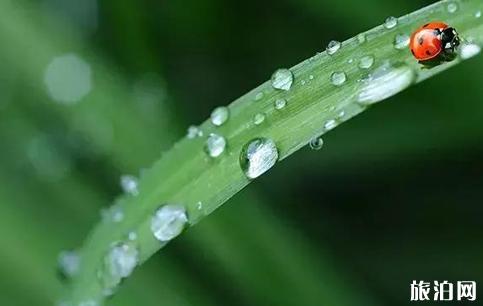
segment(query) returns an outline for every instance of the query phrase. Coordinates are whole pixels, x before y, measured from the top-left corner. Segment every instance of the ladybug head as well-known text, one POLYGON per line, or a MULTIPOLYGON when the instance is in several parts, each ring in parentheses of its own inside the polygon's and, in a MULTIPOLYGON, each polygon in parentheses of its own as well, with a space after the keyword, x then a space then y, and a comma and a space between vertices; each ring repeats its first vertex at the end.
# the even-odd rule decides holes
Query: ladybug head
POLYGON ((458 34, 454 28, 450 27, 448 27, 441 32, 441 38, 442 46, 444 50, 445 53, 449 54, 453 54, 460 43, 460 39, 458 34))

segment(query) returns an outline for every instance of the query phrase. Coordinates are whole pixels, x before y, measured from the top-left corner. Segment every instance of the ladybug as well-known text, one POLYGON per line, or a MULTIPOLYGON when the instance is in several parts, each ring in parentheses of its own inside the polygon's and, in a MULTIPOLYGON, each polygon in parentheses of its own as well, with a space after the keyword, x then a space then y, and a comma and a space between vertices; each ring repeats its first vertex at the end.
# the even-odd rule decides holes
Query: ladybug
POLYGON ((409 48, 416 59, 421 63, 436 62, 438 63, 446 61, 450 61, 456 57, 456 49, 460 43, 459 35, 455 29, 442 22, 437 21, 425 24, 414 32, 413 33, 410 38, 409 48))

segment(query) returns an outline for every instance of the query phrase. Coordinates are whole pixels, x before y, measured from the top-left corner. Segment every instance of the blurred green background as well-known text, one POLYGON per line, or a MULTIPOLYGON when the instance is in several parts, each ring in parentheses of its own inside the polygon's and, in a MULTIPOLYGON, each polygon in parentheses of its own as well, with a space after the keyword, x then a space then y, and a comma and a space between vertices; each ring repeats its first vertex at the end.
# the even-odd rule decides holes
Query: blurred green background
MULTIPOLYGON (((99 220, 99 210, 109 205, 120 192, 119 177, 123 174, 137 174, 160 156, 175 140, 184 136, 187 126, 203 121, 215 106, 225 105, 267 79, 276 68, 291 66, 325 48, 330 39, 343 40, 379 24, 389 15, 399 16, 427 5, 431 1, 381 0, 320 1, 316 0, 240 1, 231 0, 139 1, 57 0, 27 1, 0 0, 0 305, 52 305, 63 287, 55 272, 58 251, 79 247, 92 226, 99 220)), ((483 284, 482 204, 483 198, 483 60, 480 56, 414 87, 356 117, 326 136, 322 151, 302 150, 270 171, 205 220, 181 236, 137 270, 108 305, 232 306, 259 305, 409 305, 411 280, 473 280, 483 284)))

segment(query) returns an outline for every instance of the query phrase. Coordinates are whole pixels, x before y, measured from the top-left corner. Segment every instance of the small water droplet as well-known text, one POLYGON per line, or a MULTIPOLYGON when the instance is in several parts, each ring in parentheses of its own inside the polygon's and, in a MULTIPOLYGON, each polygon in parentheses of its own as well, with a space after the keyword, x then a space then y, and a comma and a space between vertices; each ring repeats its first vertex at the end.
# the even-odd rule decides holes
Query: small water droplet
POLYGON ((379 102, 398 93, 411 85, 415 78, 415 74, 413 70, 406 65, 402 65, 395 67, 388 64, 380 67, 373 72, 368 78, 363 81, 361 90, 358 95, 358 101, 360 104, 367 105, 379 102))
POLYGON ((450 13, 455 13, 458 9, 458 5, 454 2, 452 2, 447 5, 447 11, 450 13))
POLYGON ((201 137, 203 136, 203 132, 202 131, 198 126, 192 125, 188 127, 187 134, 187 138, 189 139, 193 139, 197 137, 201 137))
POLYGON ((336 72, 332 73, 330 78, 333 85, 339 86, 346 82, 346 78, 347 78, 345 73, 343 72, 336 72))
POLYGON ((256 138, 247 143, 242 149, 240 155, 240 166, 246 177, 250 179, 254 179, 258 177, 267 171, 274 166, 278 159, 278 151, 276 146, 272 139, 264 138, 256 138))
POLYGON ((137 233, 133 231, 132 231, 128 233, 128 239, 131 241, 136 241, 137 239, 137 233))
POLYGON ((137 265, 139 252, 132 242, 127 243, 119 243, 112 247, 109 251, 105 259, 106 270, 110 275, 112 277, 121 279, 129 276, 137 265))
POLYGON ((206 153, 210 156, 215 158, 216 157, 220 156, 224 151, 226 147, 226 140, 223 136, 216 134, 210 134, 210 135, 206 141, 205 148, 206 153))
POLYGON ((115 222, 117 223, 122 221, 124 217, 124 213, 122 208, 119 204, 115 204, 107 208, 101 209, 101 216, 103 221, 110 222, 115 222))
POLYGON ((352 64, 354 61, 353 57, 352 59, 351 57, 347 62, 348 64, 352 64))
POLYGON ((301 80, 301 82, 300 82, 303 87, 306 83, 306 81, 305 80, 301 80))
POLYGON ((318 150, 322 149, 324 142, 322 138, 320 137, 314 137, 309 143, 309 147, 313 150, 318 150))
POLYGON ((266 115, 262 113, 258 113, 254 116, 253 121, 255 125, 259 125, 264 122, 266 116, 264 116, 266 115))
POLYGON ((397 18, 391 16, 387 18, 384 23, 384 27, 387 29, 391 29, 395 27, 396 26, 398 22, 397 18))
POLYGON ((481 16, 481 10, 478 10, 475 14, 475 18, 480 18, 481 16))
POLYGON ((363 33, 359 33, 357 36, 357 40, 359 44, 361 44, 365 42, 366 42, 366 35, 363 33))
POLYGON ((337 116, 340 120, 341 119, 345 116, 345 111, 342 110, 342 112, 341 110, 337 116))
POLYGON ((79 271, 80 267, 80 258, 79 254, 75 251, 61 251, 58 257, 58 267, 60 272, 63 276, 67 278, 71 278, 77 275, 79 271))
POLYGON ((331 130, 337 126, 337 121, 333 119, 329 120, 324 124, 324 129, 327 131, 331 130))
POLYGON ((460 55, 463 60, 465 60, 471 58, 475 56, 481 52, 481 48, 479 45, 472 43, 466 43, 461 46, 460 55))
POLYGON ((255 101, 258 101, 262 99, 264 95, 264 93, 262 92, 260 92, 256 94, 255 97, 255 101))
POLYGON ((196 206, 197 210, 202 210, 203 208, 203 203, 200 201, 196 203, 196 206))
POLYGON ((188 217, 184 208, 180 206, 167 204, 158 209, 155 213, 151 220, 151 230, 156 239, 162 242, 166 242, 173 239, 180 234, 184 229, 188 221, 188 217))
POLYGON ((410 38, 408 35, 404 34, 397 34, 395 37, 393 44, 395 48, 399 50, 406 49, 409 44, 410 40, 410 38))
POLYGON ((366 55, 361 58, 359 62, 359 68, 364 69, 369 69, 374 63, 375 58, 371 55, 366 55))
POLYGON ((314 76, 313 75, 309 75, 309 79, 312 80, 314 79, 314 76))
POLYGON ((120 184, 122 189, 125 193, 133 196, 137 196, 139 194, 138 185, 138 180, 136 177, 129 175, 122 175, 120 179, 120 184))
POLYGON ((223 106, 222 106, 214 109, 211 114, 211 120, 212 124, 216 126, 220 126, 222 125, 228 120, 229 116, 229 110, 227 107, 223 106))
POLYGON ((287 100, 285 99, 277 99, 274 104, 275 104, 275 109, 279 110, 283 109, 286 105, 287 104, 287 100))
POLYGON ((288 91, 291 87, 293 83, 293 78, 294 80, 293 74, 290 70, 286 69, 277 69, 273 74, 271 78, 271 83, 274 88, 277 89, 288 91))
POLYGON ((338 41, 333 40, 331 41, 330 41, 326 49, 327 53, 330 55, 332 55, 336 53, 341 47, 341 43, 338 41))

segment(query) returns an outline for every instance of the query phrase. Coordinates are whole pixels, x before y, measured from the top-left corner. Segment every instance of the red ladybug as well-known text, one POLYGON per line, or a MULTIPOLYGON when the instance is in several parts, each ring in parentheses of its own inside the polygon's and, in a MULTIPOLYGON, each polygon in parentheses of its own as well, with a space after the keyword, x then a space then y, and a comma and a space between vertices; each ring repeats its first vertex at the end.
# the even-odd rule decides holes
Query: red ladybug
POLYGON ((416 59, 423 63, 429 61, 449 61, 455 58, 456 53, 456 49, 460 43, 459 36, 455 29, 442 22, 435 22, 427 23, 418 29, 411 35, 409 47, 412 53, 416 59))

